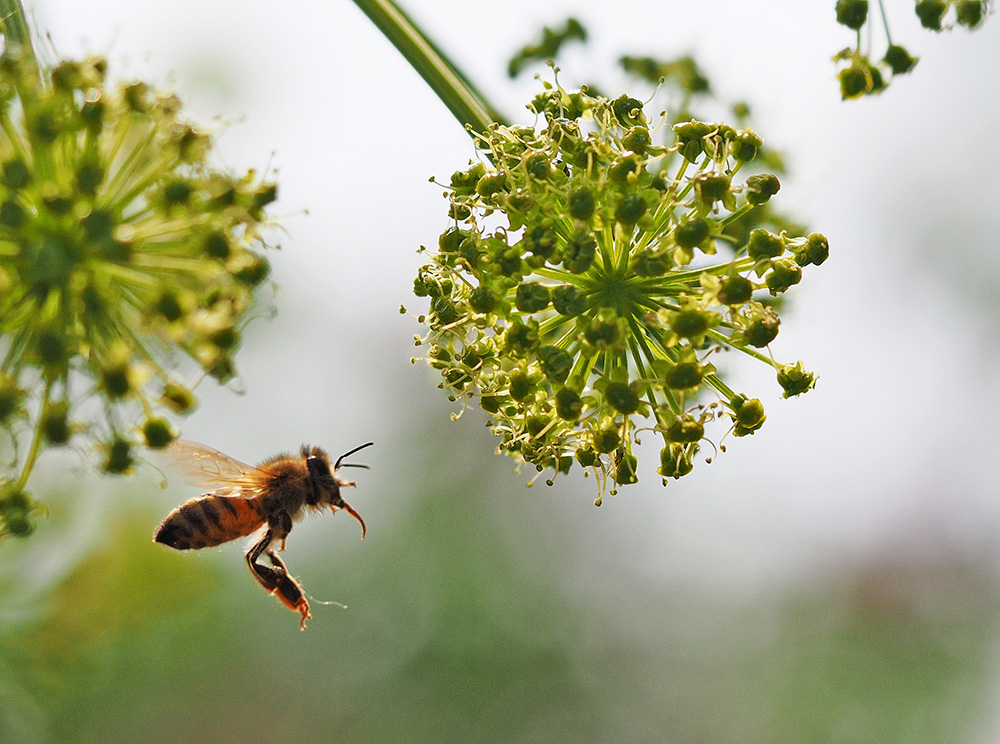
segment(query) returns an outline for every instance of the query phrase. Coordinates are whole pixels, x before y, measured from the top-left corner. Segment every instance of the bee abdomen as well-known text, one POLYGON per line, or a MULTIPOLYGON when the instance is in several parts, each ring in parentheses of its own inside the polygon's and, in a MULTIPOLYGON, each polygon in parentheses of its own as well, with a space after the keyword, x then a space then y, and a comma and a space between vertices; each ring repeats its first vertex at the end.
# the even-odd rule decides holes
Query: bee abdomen
POLYGON ((187 502, 173 510, 161 523, 154 534, 154 540, 179 550, 212 547, 252 533, 262 525, 264 521, 255 500, 237 496, 225 496, 208 494, 187 502))

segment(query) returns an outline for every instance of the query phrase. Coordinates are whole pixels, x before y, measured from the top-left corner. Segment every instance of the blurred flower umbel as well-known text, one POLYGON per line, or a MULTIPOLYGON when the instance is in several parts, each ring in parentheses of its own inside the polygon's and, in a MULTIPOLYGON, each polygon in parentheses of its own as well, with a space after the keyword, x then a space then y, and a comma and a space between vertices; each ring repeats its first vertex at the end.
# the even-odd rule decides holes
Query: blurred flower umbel
POLYGON ((640 101, 624 96, 613 100, 548 85, 529 107, 539 115, 539 127, 492 126, 476 138, 487 160, 452 175, 448 196, 453 224, 440 238, 437 250, 415 279, 415 294, 430 298, 429 312, 421 317, 430 331, 416 343, 429 345, 429 363, 440 371, 454 399, 478 396, 502 449, 542 471, 570 472, 574 461, 597 472, 602 494, 608 477, 621 486, 638 480, 633 444, 642 430, 653 431, 663 439, 659 471, 664 481, 690 473, 709 421, 723 417, 735 437, 754 433, 766 419, 760 401, 728 388, 712 360, 729 348, 773 366, 786 397, 810 390, 816 379, 799 364, 779 364, 763 351, 778 333, 779 318, 772 300, 800 281, 804 267, 827 260, 828 240, 817 232, 800 238, 754 226, 780 185, 774 175, 758 172, 739 184, 735 177, 763 145, 755 132, 695 120, 674 125, 670 146, 657 146, 640 101), (734 249, 730 258, 711 264, 720 245, 734 249), (700 403, 704 389, 714 393, 714 401, 700 403))
POLYGON ((20 431, 31 430, 31 447, 14 464, 21 472, 0 482, 0 534, 30 533, 33 503, 24 489, 37 456, 44 447, 66 445, 82 434, 99 443, 105 472, 125 473, 133 466, 135 446, 164 447, 177 435, 162 410, 185 414, 196 405, 192 392, 167 372, 176 349, 195 360, 206 374, 224 383, 235 375, 232 356, 239 344, 242 324, 255 287, 268 275, 268 262, 253 249, 262 244, 260 230, 267 221, 264 209, 275 197, 275 186, 250 173, 236 177, 208 166, 211 135, 185 122, 178 99, 141 82, 107 85, 105 60, 99 57, 62 62, 42 72, 30 51, 11 45, 0 59, 0 399, 0 420, 16 449, 20 431))

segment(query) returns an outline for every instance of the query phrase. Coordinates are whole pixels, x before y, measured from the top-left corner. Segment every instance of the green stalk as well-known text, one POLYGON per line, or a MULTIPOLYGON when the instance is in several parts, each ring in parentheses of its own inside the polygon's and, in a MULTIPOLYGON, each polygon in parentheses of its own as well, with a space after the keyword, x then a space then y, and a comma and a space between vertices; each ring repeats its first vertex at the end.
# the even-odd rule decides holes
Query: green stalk
POLYGON ((0 18, 3 22, 3 33, 8 47, 16 47, 24 59, 31 62, 37 67, 37 60, 32 43, 30 29, 20 0, 0 0, 0 18))
POLYGON ((462 126, 475 132, 483 132, 493 123, 505 123, 504 118, 486 100, 471 82, 413 22, 392 0, 354 0, 355 4, 361 9, 428 84, 462 126))

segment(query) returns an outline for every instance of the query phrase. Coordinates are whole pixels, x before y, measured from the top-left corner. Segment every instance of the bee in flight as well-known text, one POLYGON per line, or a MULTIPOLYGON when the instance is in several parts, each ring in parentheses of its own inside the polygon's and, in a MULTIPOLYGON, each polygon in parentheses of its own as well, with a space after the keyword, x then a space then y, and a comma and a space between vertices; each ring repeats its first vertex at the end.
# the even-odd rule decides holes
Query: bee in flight
POLYGON ((282 552, 294 522, 307 510, 344 510, 360 522, 365 537, 366 526, 360 515, 341 498, 341 489, 357 484, 339 479, 337 473, 341 467, 370 467, 343 461, 348 457, 374 443, 366 443, 340 456, 332 466, 329 455, 319 447, 302 446, 299 456, 279 455, 254 467, 240 462, 216 450, 191 442, 179 441, 171 445, 170 452, 177 462, 213 490, 181 505, 168 514, 157 528, 153 540, 178 550, 197 549, 216 546, 265 528, 262 536, 246 553, 246 561, 252 575, 270 593, 275 595, 289 608, 300 613, 302 630, 311 617, 309 604, 301 588, 275 550, 277 544, 282 552), (262 555, 267 557, 270 567, 259 561, 262 555))

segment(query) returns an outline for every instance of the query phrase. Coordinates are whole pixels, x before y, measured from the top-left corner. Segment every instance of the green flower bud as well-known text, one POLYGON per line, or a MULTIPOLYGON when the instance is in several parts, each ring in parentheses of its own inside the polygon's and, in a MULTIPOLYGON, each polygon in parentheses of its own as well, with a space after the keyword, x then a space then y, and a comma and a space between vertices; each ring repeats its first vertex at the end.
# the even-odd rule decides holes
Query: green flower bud
POLYGON ((468 231, 453 227, 441 234, 438 242, 439 250, 443 253, 457 253, 461 250, 463 242, 470 238, 468 231))
POLYGON ((742 394, 734 397, 729 403, 732 412, 731 416, 734 422, 734 436, 740 437, 752 434, 762 427, 766 419, 763 406, 758 399, 749 399, 742 394))
POLYGON ((819 265, 825 262, 829 256, 829 244, 827 238, 823 235, 819 233, 811 233, 807 238, 804 245, 793 249, 794 256, 796 263, 800 266, 806 266, 811 264, 819 265))
POLYGON ((757 174, 749 177, 746 182, 747 191, 746 193, 747 201, 754 206, 759 206, 766 203, 775 194, 779 191, 780 187, 779 179, 772 174, 757 174))
POLYGON ((747 279, 739 275, 726 278, 721 284, 718 296, 720 302, 727 305, 741 305, 747 302, 751 299, 753 291, 753 284, 747 279))
POLYGON ((912 70, 919 59, 911 57, 904 47, 897 45, 890 45, 887 50, 883 60, 890 68, 894 75, 898 75, 907 73, 912 70))
POLYGON ((787 259, 772 261, 772 270, 765 278, 765 282, 771 294, 775 296, 785 291, 790 287, 800 282, 802 277, 802 271, 799 265, 794 261, 787 259))
POLYGON ((665 433, 668 440, 675 443, 688 443, 697 442, 704 437, 704 426, 700 421, 690 414, 685 414, 675 416, 666 427, 665 433))
POLYGON ((676 228, 672 234, 676 243, 683 248, 692 248, 702 245, 709 236, 711 231, 709 224, 705 220, 696 218, 680 223, 676 228))
POLYGON ((43 414, 40 423, 42 432, 46 442, 50 445, 55 446, 64 445, 70 440, 72 433, 69 421, 69 403, 63 400, 50 403, 47 409, 43 414))
POLYGON ((762 228, 757 228, 751 231, 747 250, 750 258, 756 260, 771 258, 775 258, 781 255, 785 249, 785 243, 782 236, 776 235, 762 228))
POLYGON ((695 189, 699 199, 705 206, 711 207, 717 202, 726 200, 730 192, 731 180, 728 175, 721 173, 715 173, 705 172, 695 177, 695 189))
POLYGON ((778 335, 780 320, 775 312, 763 308, 753 314, 742 330, 742 334, 747 344, 756 348, 764 348, 778 335))
POLYGON ((166 419, 153 417, 146 420, 143 426, 143 435, 147 445, 152 448, 164 448, 176 438, 177 434, 173 428, 166 419))
POLYGON ((915 10, 922 26, 930 30, 938 31, 942 31, 942 20, 948 8, 948 3, 943 0, 920 0, 916 3, 915 10))
POLYGON ((646 212, 647 206, 642 196, 636 194, 628 196, 620 203, 615 212, 615 218, 617 222, 627 225, 634 225, 646 212))
POLYGON ((179 414, 186 414, 193 410, 196 405, 196 401, 192 392, 186 388, 176 383, 168 382, 164 387, 160 402, 167 407, 179 414))
POLYGON ((731 145, 734 157, 741 162, 749 162, 755 158, 759 150, 763 145, 763 140, 754 132, 750 130, 745 130, 738 133, 736 139, 731 145))
POLYGON ((466 195, 478 189, 478 185, 485 173, 485 166, 481 163, 477 163, 469 169, 465 171, 457 171, 451 175, 450 185, 455 195, 466 195))
POLYGON ((0 425, 7 424, 15 415, 24 411, 24 402, 26 398, 26 392, 20 388, 15 379, 8 375, 0 373, 0 425))
POLYGON ((618 323, 614 319, 606 317, 602 317, 597 319, 586 327, 584 331, 584 337, 589 344, 599 349, 604 349, 616 345, 621 339, 621 330, 618 323))
POLYGON ((33 178, 31 171, 23 159, 19 157, 14 158, 5 162, 2 167, 2 182, 12 191, 17 191, 25 187, 32 182, 33 178))
POLYGON ((855 98, 867 92, 871 81, 864 67, 853 65, 842 70, 838 73, 838 77, 840 84, 842 99, 846 100, 855 98))
POLYGON ((617 120, 621 126, 626 127, 645 124, 645 117, 643 113, 643 104, 636 99, 623 95, 612 102, 612 109, 617 120))
POLYGON ((475 189, 476 193, 484 197, 490 197, 506 189, 507 182, 507 178, 506 174, 501 172, 482 176, 477 183, 475 189))
POLYGON ((563 383, 567 378, 573 366, 573 357, 565 350, 552 346, 545 346, 537 350, 543 372, 548 379, 556 383, 563 383))
POLYGON ((670 388, 676 390, 692 389, 700 385, 703 377, 704 371, 695 360, 679 362, 669 369, 665 378, 665 384, 670 388))
POLYGON ((673 443, 661 448, 660 457, 661 464, 657 472, 664 478, 679 478, 690 473, 694 469, 691 460, 693 453, 684 445, 673 443))
POLYGON ((538 324, 534 321, 525 324, 515 320, 507 329, 504 335, 505 340, 504 345, 506 351, 521 356, 537 347, 538 343, 538 324))
POLYGON ((104 472, 111 474, 125 474, 131 471, 133 465, 135 460, 131 452, 132 446, 128 441, 121 437, 116 435, 113 439, 104 446, 105 459, 103 465, 104 472))
POLYGON ((586 296, 575 287, 571 285, 562 285, 552 289, 552 303, 555 310, 562 315, 573 317, 583 314, 587 308, 587 301, 586 296))
POLYGON ((695 163, 704 152, 704 138, 708 137, 716 128, 713 124, 693 120, 688 122, 674 125, 674 130, 677 136, 678 142, 682 156, 690 162, 695 163))
POLYGON ((583 402, 580 396, 574 391, 568 388, 562 388, 555 395, 556 410, 557 414, 561 419, 569 421, 574 421, 579 418, 583 410, 583 402))
POLYGON ((570 194, 568 206, 570 214, 574 219, 585 221, 590 219, 594 212, 595 208, 595 202, 593 194, 585 188, 579 188, 570 194))
POLYGON ((233 274, 233 278, 238 282, 248 287, 256 287, 263 283, 270 273, 270 262, 265 258, 248 252, 243 261, 243 265, 233 274))
POLYGON ((593 432, 593 445, 597 452, 602 453, 610 453, 616 450, 621 444, 621 438, 619 427, 612 421, 605 421, 593 432))
POLYGON ((472 291, 469 298, 469 305, 475 312, 484 314, 492 312, 497 305, 497 301, 489 287, 481 285, 472 291))
POLYGON ((614 161, 609 168, 608 173, 608 177, 611 182, 619 184, 624 184, 628 182, 629 177, 639 173, 643 167, 640 161, 635 155, 630 154, 621 157, 614 161))
POLYGON ((535 283, 526 283, 518 286, 516 291, 515 300, 515 304, 518 310, 527 313, 533 313, 542 311, 549 305, 551 297, 549 288, 543 285, 535 283))
POLYGON ((537 388, 531 377, 526 373, 520 370, 516 370, 510 375, 509 386, 509 394, 515 401, 522 402, 533 396, 537 388))
POLYGON ((652 250, 645 250, 635 256, 632 262, 632 268, 638 276, 647 277, 662 276, 668 272, 673 265, 669 254, 652 250))
POLYGON ((630 414, 635 412, 639 409, 640 399, 633 387, 623 382, 610 382, 604 391, 604 395, 609 404, 618 411, 625 414, 630 414))
POLYGON ((588 447, 589 448, 578 448, 573 455, 579 464, 584 467, 592 467, 598 462, 598 454, 592 449, 588 447))
POLYGON ((638 126, 629 129, 622 141, 623 146, 628 150, 638 154, 643 154, 652 143, 648 128, 644 126, 638 126))
POLYGON ((802 362, 798 361, 795 365, 788 364, 779 366, 777 378, 779 383, 783 389, 783 397, 787 398, 799 395, 806 392, 814 387, 817 378, 814 374, 805 370, 802 362))
POLYGON ((672 331, 683 338, 693 338, 701 336, 712 326, 717 318, 715 314, 697 310, 688 309, 676 312, 671 316, 670 326, 672 331))
POLYGON ((983 19, 985 14, 985 4, 984 0, 958 0, 956 7, 957 13, 956 19, 958 23, 971 29, 979 26, 983 19))
POLYGON ((624 451, 618 450, 615 456, 614 480, 619 486, 630 485, 638 482, 637 471, 637 457, 629 451, 624 451))
POLYGON ((541 225, 530 230, 526 240, 528 249, 534 254, 547 259, 553 256, 557 243, 557 233, 550 225, 541 225))
POLYGON ((837 22, 854 30, 860 30, 867 20, 868 8, 868 4, 867 0, 837 0, 836 7, 837 22))

